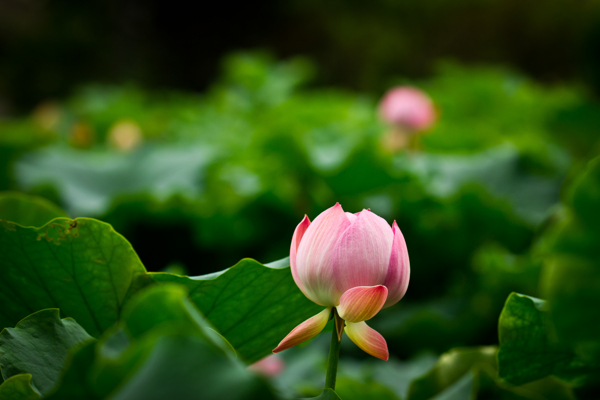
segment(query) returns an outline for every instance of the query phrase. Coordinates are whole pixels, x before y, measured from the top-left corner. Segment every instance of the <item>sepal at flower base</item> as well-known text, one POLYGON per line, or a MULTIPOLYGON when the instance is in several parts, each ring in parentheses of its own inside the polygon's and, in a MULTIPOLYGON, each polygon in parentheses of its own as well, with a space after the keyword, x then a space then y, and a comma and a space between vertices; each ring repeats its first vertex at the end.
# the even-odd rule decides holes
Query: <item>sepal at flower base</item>
POLYGON ((381 359, 385 361, 389 360, 389 354, 386 341, 378 332, 371 328, 363 321, 358 323, 346 322, 345 331, 350 339, 360 348, 367 353, 373 356, 381 359))
POLYGON ((385 303, 388 293, 388 289, 381 284, 376 286, 360 286, 347 290, 342 296, 340 300, 340 305, 336 307, 337 311, 342 319, 351 322, 357 322, 369 320, 379 312, 385 303))
POLYGON ((331 308, 326 308, 321 312, 305 321, 292 330, 279 344, 273 351, 273 353, 277 353, 297 345, 314 337, 322 331, 326 325, 331 315, 331 308))
POLYGON ((337 333, 338 339, 338 341, 341 341, 345 325, 345 321, 340 317, 337 311, 335 313, 334 311, 334 316, 335 328, 337 333))

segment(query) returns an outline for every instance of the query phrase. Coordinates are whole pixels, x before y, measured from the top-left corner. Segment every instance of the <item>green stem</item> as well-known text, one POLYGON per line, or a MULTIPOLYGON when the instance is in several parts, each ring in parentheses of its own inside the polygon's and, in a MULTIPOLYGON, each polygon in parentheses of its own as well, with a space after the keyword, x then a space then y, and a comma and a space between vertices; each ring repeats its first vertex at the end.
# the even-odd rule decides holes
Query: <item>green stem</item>
MULTIPOLYGON (((327 371, 326 378, 325 389, 330 388, 334 391, 336 382, 337 368, 339 359, 340 345, 341 341, 338 338, 337 331, 335 325, 335 314, 333 318, 334 322, 334 326, 332 332, 332 336, 329 354, 327 371)), ((333 308, 333 313, 337 312, 333 308)))

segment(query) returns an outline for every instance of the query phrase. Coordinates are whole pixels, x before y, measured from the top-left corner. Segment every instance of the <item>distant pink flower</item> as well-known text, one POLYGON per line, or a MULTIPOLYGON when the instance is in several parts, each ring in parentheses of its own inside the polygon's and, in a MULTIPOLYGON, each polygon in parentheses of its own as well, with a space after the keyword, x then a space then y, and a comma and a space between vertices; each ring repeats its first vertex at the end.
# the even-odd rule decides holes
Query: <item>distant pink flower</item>
POLYGON ((316 217, 312 224, 306 216, 296 229, 291 243, 290 262, 293 277, 300 290, 312 301, 327 308, 296 327, 272 352, 278 352, 294 346, 316 336, 325 326, 334 307, 336 311, 336 325, 339 339, 344 330, 351 340, 367 353, 384 360, 388 360, 388 349, 384 338, 364 322, 377 314, 381 309, 397 303, 404 295, 408 286, 410 271, 408 254, 404 238, 395 221, 391 227, 385 220, 368 210, 353 214, 344 212, 340 204, 336 204, 316 217))
POLYGON ((248 369, 258 374, 268 377, 273 377, 277 376, 282 373, 285 368, 285 363, 278 355, 272 354, 248 366, 248 369))
POLYGON ((430 97, 424 92, 417 88, 408 86, 399 86, 389 90, 382 99, 379 106, 379 112, 383 120, 388 123, 405 127, 415 131, 422 131, 432 126, 436 119, 436 111, 433 103, 430 97))

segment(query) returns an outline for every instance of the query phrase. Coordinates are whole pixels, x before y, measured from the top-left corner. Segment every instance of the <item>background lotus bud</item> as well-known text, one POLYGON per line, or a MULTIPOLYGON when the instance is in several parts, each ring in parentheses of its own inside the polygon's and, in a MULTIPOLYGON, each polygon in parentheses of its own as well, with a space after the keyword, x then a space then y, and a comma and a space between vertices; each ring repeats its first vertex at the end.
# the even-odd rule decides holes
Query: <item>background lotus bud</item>
POLYGON ((325 326, 334 308, 339 339, 343 329, 358 346, 368 353, 383 359, 388 358, 387 345, 382 336, 366 325, 365 321, 377 314, 379 310, 397 303, 405 294, 408 286, 410 271, 408 255, 404 238, 395 221, 391 227, 385 220, 367 209, 355 214, 343 212, 342 206, 338 204, 323 212, 311 223, 306 215, 293 234, 290 255, 290 264, 293 277, 300 290, 312 301, 325 307, 323 311, 299 325, 281 342, 274 352, 285 350, 317 335, 325 326))
POLYGON ((269 378, 277 376, 282 373, 285 368, 285 362, 278 356, 273 354, 263 358, 247 367, 247 369, 253 372, 264 376, 269 378))
POLYGON ((436 111, 433 103, 430 97, 424 92, 417 88, 408 86, 400 86, 391 89, 385 94, 379 106, 379 111, 383 120, 388 123, 405 127, 413 131, 422 131, 432 126, 436 119, 436 111))

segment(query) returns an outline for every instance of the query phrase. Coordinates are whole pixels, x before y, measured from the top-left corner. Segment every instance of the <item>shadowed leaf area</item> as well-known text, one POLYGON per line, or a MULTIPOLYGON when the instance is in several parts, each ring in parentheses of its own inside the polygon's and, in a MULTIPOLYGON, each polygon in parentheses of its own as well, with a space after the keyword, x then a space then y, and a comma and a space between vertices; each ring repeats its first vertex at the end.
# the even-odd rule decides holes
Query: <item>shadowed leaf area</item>
POLYGON ((68 352, 73 347, 93 339, 71 318, 60 319, 58 309, 49 309, 40 311, 29 316, 23 320, 14 328, 6 328, 0 334, 0 366, 4 380, 22 374, 30 374, 33 378, 32 387, 36 388, 43 395, 53 388, 58 378, 68 352))
POLYGON ((33 386, 31 374, 19 374, 11 377, 0 385, 0 398, 4 400, 36 400, 41 398, 37 389, 33 386))
POLYGON ((546 301, 514 293, 509 296, 499 320, 499 338, 501 347, 498 356, 500 375, 508 382, 518 385, 534 381, 552 375, 568 380, 593 372, 593 367, 589 365, 571 349, 550 336, 548 314, 546 301))
POLYGON ((218 276, 211 275, 192 278, 160 273, 149 273, 150 278, 156 282, 174 282, 182 284, 189 288, 191 299, 218 330, 232 345, 245 361, 252 363, 269 354, 290 331, 303 321, 319 312, 322 308, 308 300, 297 287, 288 268, 270 268, 250 259, 245 259, 218 276))
POLYGON ((91 343, 75 351, 68 363, 62 377, 62 383, 49 399, 149 399, 196 399, 200 396, 204 399, 274 399, 268 386, 264 381, 250 373, 240 361, 236 359, 235 354, 226 341, 212 329, 211 325, 188 299, 186 287, 175 284, 152 285, 138 293, 126 307, 121 322, 105 333, 97 343, 91 343))

